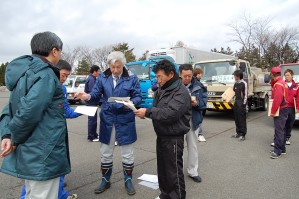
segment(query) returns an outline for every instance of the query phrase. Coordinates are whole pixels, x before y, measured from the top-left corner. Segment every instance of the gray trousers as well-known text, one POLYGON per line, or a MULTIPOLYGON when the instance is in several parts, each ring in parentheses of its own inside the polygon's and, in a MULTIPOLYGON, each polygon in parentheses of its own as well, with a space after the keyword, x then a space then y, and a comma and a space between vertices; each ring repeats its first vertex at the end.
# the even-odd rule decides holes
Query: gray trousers
POLYGON ((58 194, 59 188, 60 177, 49 180, 43 181, 25 180, 26 188, 26 192, 25 199, 39 199, 43 198, 48 199, 56 199, 58 198, 58 194))
MULTIPOLYGON (((101 163, 112 163, 113 161, 113 154, 115 146, 115 141, 116 137, 115 132, 115 127, 113 124, 112 131, 109 145, 102 143, 101 144, 100 149, 101 159, 101 163)), ((130 145, 126 145, 120 146, 120 149, 122 158, 122 162, 126 164, 133 164, 134 162, 133 144, 128 144, 130 145)))
POLYGON ((189 132, 187 133, 185 137, 187 144, 188 155, 187 166, 187 171, 188 175, 194 177, 194 176, 198 176, 198 156, 197 143, 198 145, 197 136, 197 129, 196 132, 193 130, 192 131, 192 127, 191 127, 189 132))

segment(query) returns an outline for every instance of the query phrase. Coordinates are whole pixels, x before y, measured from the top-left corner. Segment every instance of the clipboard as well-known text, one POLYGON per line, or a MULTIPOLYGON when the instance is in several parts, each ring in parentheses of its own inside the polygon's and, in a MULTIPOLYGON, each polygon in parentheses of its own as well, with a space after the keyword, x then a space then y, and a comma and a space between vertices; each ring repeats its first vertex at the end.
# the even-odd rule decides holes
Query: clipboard
MULTIPOLYGON (((269 105, 268 112, 268 116, 271 116, 271 111, 273 103, 273 99, 269 99, 269 105)), ((274 116, 276 117, 279 116, 280 107, 278 107, 278 109, 274 116)))
POLYGON ((235 92, 234 92, 232 87, 228 87, 225 91, 221 96, 223 101, 228 102, 235 96, 235 92))
POLYGON ((299 120, 299 112, 297 112, 296 102, 296 98, 294 98, 294 102, 295 112, 295 120, 299 120))

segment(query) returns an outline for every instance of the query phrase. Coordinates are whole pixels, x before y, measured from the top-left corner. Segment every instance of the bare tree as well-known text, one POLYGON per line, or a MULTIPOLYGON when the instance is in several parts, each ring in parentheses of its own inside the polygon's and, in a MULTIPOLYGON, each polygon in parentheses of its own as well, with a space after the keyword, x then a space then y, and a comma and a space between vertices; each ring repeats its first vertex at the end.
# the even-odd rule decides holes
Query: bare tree
POLYGON ((185 45, 183 41, 179 40, 178 40, 175 45, 175 47, 184 47, 185 45))
POLYGON ((78 47, 73 49, 72 51, 69 47, 67 47, 63 49, 62 57, 61 58, 69 63, 71 63, 69 64, 73 67, 78 58, 80 51, 80 49, 78 47))
POLYGON ((92 54, 95 62, 94 63, 99 65, 101 70, 102 71, 103 71, 107 69, 107 56, 111 53, 113 49, 113 45, 107 45, 100 48, 97 48, 92 51, 92 54))
POLYGON ((278 48, 279 50, 278 54, 280 62, 280 63, 284 63, 284 59, 283 58, 286 52, 287 48, 291 47, 292 48, 296 49, 298 45, 298 40, 299 32, 298 28, 286 27, 279 31, 278 30, 274 36, 274 42, 278 48))
POLYGON ((233 38, 229 41, 239 43, 246 51, 250 51, 250 49, 253 43, 254 33, 253 33, 257 22, 254 20, 253 20, 251 16, 244 12, 241 18, 241 21, 235 21, 228 25, 232 30, 232 33, 228 34, 233 38))
POLYGON ((87 63, 90 67, 91 66, 95 63, 93 56, 93 49, 89 47, 85 46, 80 46, 79 48, 78 46, 79 52, 79 59, 82 60, 84 59, 87 63))
POLYGON ((239 21, 229 24, 230 29, 231 28, 232 32, 230 33, 231 39, 230 41, 238 43, 241 45, 240 52, 236 54, 240 54, 254 64, 260 67, 264 65, 268 66, 285 62, 293 62, 293 60, 298 60, 298 54, 295 53, 298 45, 298 37, 299 33, 298 28, 287 27, 277 30, 271 27, 271 18, 258 18, 254 19, 249 15, 244 12, 239 21))

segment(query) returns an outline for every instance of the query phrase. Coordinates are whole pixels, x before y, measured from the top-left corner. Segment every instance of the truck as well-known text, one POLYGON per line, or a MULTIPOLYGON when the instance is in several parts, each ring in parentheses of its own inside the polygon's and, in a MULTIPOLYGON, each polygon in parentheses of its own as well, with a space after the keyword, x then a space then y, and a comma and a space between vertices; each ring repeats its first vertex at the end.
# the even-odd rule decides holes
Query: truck
POLYGON ((135 74, 138 77, 141 89, 142 102, 141 103, 138 107, 140 107, 149 108, 153 106, 153 99, 154 93, 151 88, 152 88, 153 84, 156 83, 156 78, 154 72, 152 71, 156 64, 158 62, 164 59, 171 61, 175 66, 178 73, 178 65, 177 65, 172 57, 164 55, 160 56, 157 56, 149 57, 148 60, 147 60, 132 62, 126 64, 126 68, 128 69, 129 73, 135 74))
POLYGON ((210 52, 196 49, 193 48, 176 46, 176 47, 169 48, 163 49, 165 48, 159 49, 151 50, 146 53, 147 60, 149 57, 162 56, 169 56, 173 58, 176 64, 180 65, 183 64, 188 64, 186 63, 192 64, 196 62, 207 60, 226 59, 231 59, 236 58, 233 56, 214 52, 210 52))
POLYGON ((78 102, 84 104, 84 101, 81 101, 81 100, 74 97, 76 92, 84 91, 85 85, 86 80, 88 76, 86 75, 72 75, 68 77, 64 84, 67 90, 67 98, 69 103, 72 104, 72 105, 77 103, 78 102))
POLYGON ((196 62, 193 66, 195 68, 201 68, 203 71, 203 76, 201 82, 207 87, 208 95, 207 110, 212 111, 232 111, 234 104, 234 99, 232 99, 228 102, 222 101, 222 95, 229 87, 233 87, 235 82, 233 74, 234 71, 239 69, 243 71, 243 79, 247 82, 248 90, 248 103, 247 110, 253 109, 258 110, 267 111, 269 103, 269 98, 271 95, 271 86, 269 85, 270 79, 270 72, 264 72, 259 68, 255 67, 251 67, 248 61, 243 60, 235 58, 233 59, 224 59, 212 60, 196 62))

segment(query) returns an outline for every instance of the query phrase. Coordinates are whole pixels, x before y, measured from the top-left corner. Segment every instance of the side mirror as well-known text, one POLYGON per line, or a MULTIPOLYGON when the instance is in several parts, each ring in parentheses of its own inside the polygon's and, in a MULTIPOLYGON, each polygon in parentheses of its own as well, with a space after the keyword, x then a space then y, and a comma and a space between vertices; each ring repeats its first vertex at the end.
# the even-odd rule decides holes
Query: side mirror
POLYGON ((246 67, 242 65, 238 68, 241 68, 239 69, 243 71, 241 72, 246 72, 246 67))
POLYGON ((265 74, 264 77, 264 83, 267 83, 268 84, 271 80, 270 74, 265 74))
POLYGON ((151 78, 155 78, 156 76, 154 72, 150 72, 150 76, 151 78))

